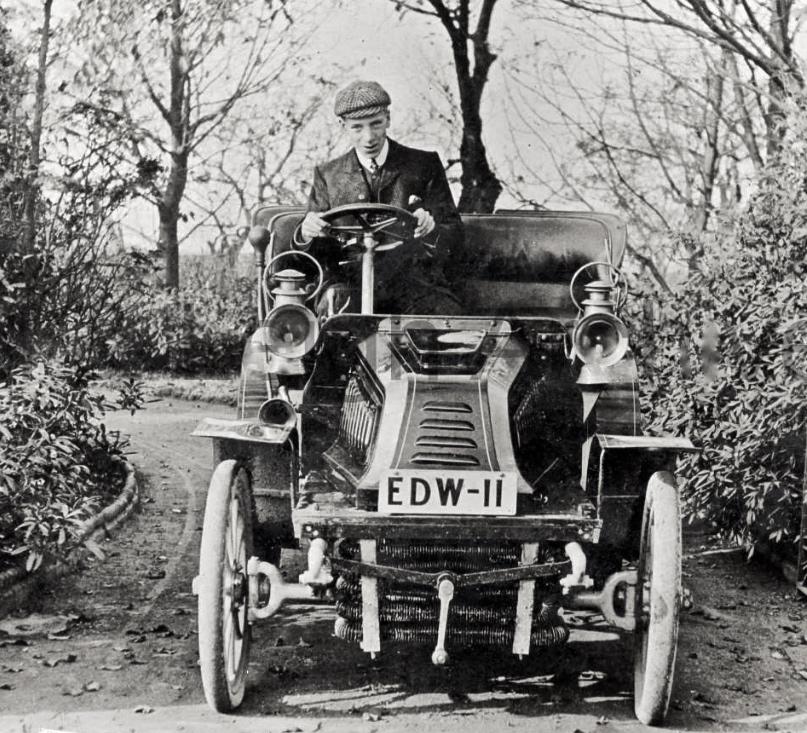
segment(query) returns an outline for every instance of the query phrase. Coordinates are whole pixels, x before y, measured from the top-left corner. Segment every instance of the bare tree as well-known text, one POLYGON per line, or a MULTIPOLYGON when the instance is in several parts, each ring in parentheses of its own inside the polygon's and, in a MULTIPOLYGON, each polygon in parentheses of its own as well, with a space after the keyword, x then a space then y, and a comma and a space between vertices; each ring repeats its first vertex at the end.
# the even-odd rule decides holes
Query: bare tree
POLYGON ((498 56, 492 51, 489 39, 492 19, 497 0, 411 0, 407 2, 392 0, 400 13, 412 12, 436 18, 449 36, 457 84, 462 122, 462 138, 460 146, 460 160, 462 167, 460 180, 462 188, 458 208, 464 212, 492 212, 503 186, 491 167, 482 137, 483 127, 481 104, 490 68, 498 56))
POLYGON ((314 165, 334 149, 334 126, 325 122, 322 101, 332 93, 334 84, 318 76, 308 79, 301 76, 302 68, 293 70, 294 81, 288 80, 273 96, 273 104, 269 109, 259 99, 243 107, 240 113, 221 124, 204 146, 206 154, 202 160, 187 199, 197 211, 196 217, 186 236, 198 229, 207 231, 206 243, 212 254, 237 253, 244 239, 236 233, 250 224, 253 208, 266 204, 305 204, 309 186, 306 182, 314 165))
POLYGON ((710 45, 729 52, 747 66, 751 74, 761 74, 763 78, 756 86, 757 91, 766 97, 765 124, 768 157, 777 155, 785 132, 785 100, 793 91, 804 87, 804 70, 794 48, 794 39, 799 30, 799 23, 794 12, 797 0, 673 0, 669 3, 658 0, 640 0, 627 6, 622 2, 606 2, 599 0, 555 0, 563 6, 593 14, 626 20, 637 24, 666 26, 710 45))
POLYGON ((90 53, 77 78, 83 83, 79 105, 94 109, 99 118, 118 129, 125 144, 117 151, 118 160, 110 159, 110 164, 131 166, 142 175, 142 195, 156 206, 159 219, 159 246, 165 257, 165 285, 171 289, 179 286, 179 224, 188 215, 182 210, 189 178, 203 144, 243 101, 268 90, 280 75, 294 45, 284 34, 292 26, 285 0, 205 0, 197 3, 186 0, 146 0, 136 5, 122 0, 100 0, 82 5, 75 32, 90 53))
POLYGON ((765 139, 764 115, 753 86, 737 74, 735 53, 697 38, 687 45, 660 32, 632 33, 629 21, 555 10, 555 15, 531 16, 531 22, 558 22, 575 37, 552 56, 546 47, 540 58, 505 64, 510 113, 518 117, 510 123, 527 129, 534 139, 541 142, 552 165, 539 169, 524 155, 511 161, 510 194, 529 203, 537 180, 556 195, 592 208, 616 207, 625 213, 637 233, 629 252, 666 289, 671 288, 670 277, 698 267, 703 248, 709 244, 709 230, 722 226, 720 216, 737 206, 745 181, 753 178, 760 166, 765 139), (562 152, 557 141, 564 136, 575 140, 575 147, 562 152), (587 79, 571 75, 574 67, 587 70, 587 79), (592 75, 592 59, 598 60, 592 75))

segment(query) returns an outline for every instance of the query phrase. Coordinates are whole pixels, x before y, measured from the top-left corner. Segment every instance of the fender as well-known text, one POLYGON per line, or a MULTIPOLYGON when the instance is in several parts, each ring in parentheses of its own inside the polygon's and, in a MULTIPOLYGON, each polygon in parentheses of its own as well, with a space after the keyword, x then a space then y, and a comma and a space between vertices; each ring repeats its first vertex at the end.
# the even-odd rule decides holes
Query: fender
POLYGON ((616 542, 618 537, 631 542, 638 541, 644 493, 650 476, 656 471, 673 469, 677 454, 696 452, 697 448, 685 437, 667 436, 626 435, 595 433, 592 442, 592 449, 588 457, 586 489, 597 495, 598 517, 604 520, 601 542, 608 544, 616 542))
POLYGON ((267 425, 248 420, 232 420, 213 418, 206 418, 199 423, 191 435, 197 437, 207 437, 217 439, 228 439, 251 443, 272 444, 285 444, 297 426, 291 425, 267 425))

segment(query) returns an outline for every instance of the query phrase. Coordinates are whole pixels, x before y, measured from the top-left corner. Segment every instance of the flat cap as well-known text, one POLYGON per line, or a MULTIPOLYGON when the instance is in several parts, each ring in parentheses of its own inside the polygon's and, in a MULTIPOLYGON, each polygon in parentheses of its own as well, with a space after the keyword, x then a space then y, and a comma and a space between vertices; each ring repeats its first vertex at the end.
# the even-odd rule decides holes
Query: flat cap
POLYGON ((372 116, 384 110, 390 105, 391 101, 389 94, 385 91, 381 85, 374 81, 355 81, 338 92, 335 99, 334 112, 338 117, 354 119, 372 116))

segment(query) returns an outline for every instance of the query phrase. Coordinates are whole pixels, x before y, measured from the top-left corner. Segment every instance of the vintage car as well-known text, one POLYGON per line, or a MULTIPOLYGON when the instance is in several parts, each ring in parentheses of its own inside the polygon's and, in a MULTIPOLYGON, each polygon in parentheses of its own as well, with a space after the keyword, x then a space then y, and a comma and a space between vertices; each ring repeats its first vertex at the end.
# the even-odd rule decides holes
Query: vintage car
POLYGON ((465 238, 462 250, 451 254, 454 288, 464 305, 463 315, 375 313, 374 272, 395 249, 412 246, 413 216, 406 211, 377 203, 336 208, 324 214, 346 275, 360 290, 353 300, 333 296, 317 259, 295 246, 303 210, 268 206, 256 212, 249 238, 257 254, 259 325, 244 352, 236 418, 203 420, 193 434, 213 438, 215 466, 207 498, 197 579, 200 666, 206 699, 216 711, 231 711, 243 701, 253 623, 273 615, 284 603, 318 600, 334 605, 335 635, 375 656, 396 642, 429 645, 433 664, 445 665, 453 648, 493 645, 520 656, 565 643, 571 633, 565 616, 586 610, 600 614, 609 626, 634 636, 635 713, 645 724, 663 723, 671 693, 681 597, 681 528, 678 489, 670 469, 677 452, 694 449, 686 438, 644 435, 638 401, 637 369, 621 314, 628 292, 620 267, 626 244, 626 228, 614 215, 552 211, 501 211, 491 215, 463 215, 465 238), (295 583, 285 581, 278 567, 283 547, 307 551, 308 566, 295 583))

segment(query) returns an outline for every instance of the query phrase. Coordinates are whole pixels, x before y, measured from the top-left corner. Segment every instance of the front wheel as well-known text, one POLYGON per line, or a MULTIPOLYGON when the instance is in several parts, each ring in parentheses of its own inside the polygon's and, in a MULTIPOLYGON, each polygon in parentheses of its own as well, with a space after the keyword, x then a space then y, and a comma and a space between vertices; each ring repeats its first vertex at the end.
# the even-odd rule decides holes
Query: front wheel
POLYGON ((681 523, 678 493, 674 477, 669 472, 657 472, 652 475, 648 483, 642 522, 636 598, 636 626, 634 660, 634 703, 636 716, 643 723, 649 725, 661 725, 667 713, 672 687, 677 644, 679 611, 681 600, 681 523))
POLYGON ((248 623, 248 589, 247 562, 253 551, 251 486, 247 471, 235 460, 225 460, 218 464, 211 479, 205 511, 200 554, 198 597, 198 632, 200 665, 203 687, 208 704, 217 712, 230 712, 243 701, 250 645, 250 631, 248 623))

